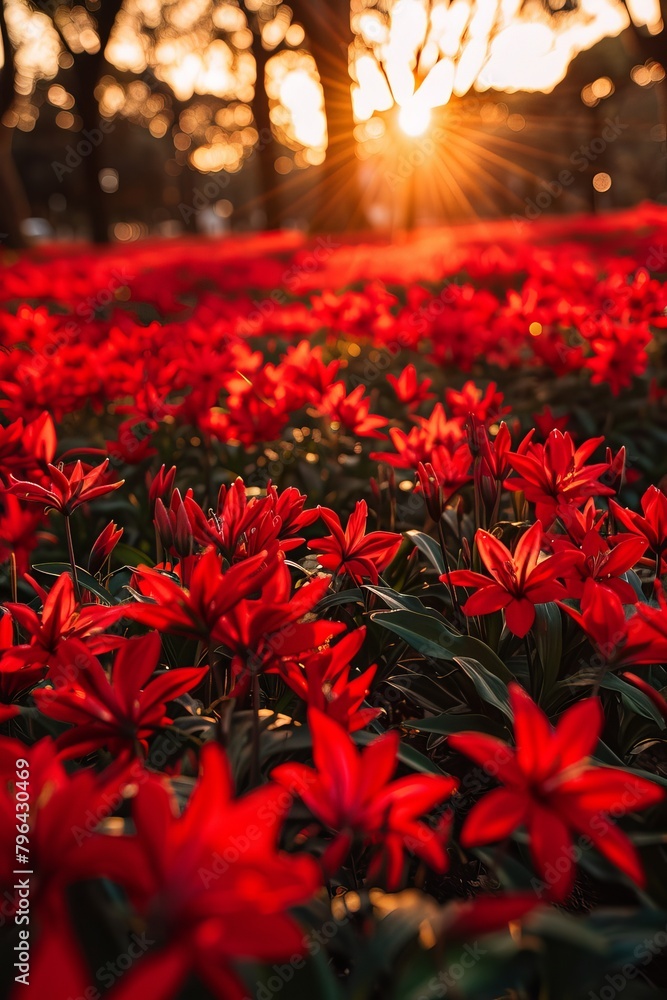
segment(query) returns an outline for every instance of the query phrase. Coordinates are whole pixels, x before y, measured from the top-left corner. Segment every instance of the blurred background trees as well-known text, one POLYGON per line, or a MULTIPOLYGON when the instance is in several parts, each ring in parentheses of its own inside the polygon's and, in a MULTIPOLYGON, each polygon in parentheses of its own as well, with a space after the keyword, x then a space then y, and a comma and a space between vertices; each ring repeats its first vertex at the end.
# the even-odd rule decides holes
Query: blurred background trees
POLYGON ((50 234, 131 240, 147 233, 295 226, 326 230, 410 225, 424 222, 530 212, 530 204, 565 168, 574 169, 574 182, 547 210, 568 211, 667 196, 664 108, 667 0, 289 0, 0 0, 3 64, 0 73, 0 229, 8 242, 50 234), (599 138, 608 117, 620 116, 622 126, 612 141, 599 138))

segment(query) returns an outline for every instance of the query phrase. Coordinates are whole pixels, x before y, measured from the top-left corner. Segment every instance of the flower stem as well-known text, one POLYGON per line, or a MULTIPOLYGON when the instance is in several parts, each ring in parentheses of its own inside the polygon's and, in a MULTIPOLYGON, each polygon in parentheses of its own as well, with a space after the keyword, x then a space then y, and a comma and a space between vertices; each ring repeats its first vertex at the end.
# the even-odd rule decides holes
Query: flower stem
POLYGON ((14 603, 18 603, 18 586, 17 569, 16 554, 12 551, 10 558, 10 579, 12 600, 14 603))
POLYGON ((260 776, 260 719, 259 715, 260 707, 260 691, 259 674, 253 671, 252 678, 252 748, 251 771, 251 781, 253 788, 259 784, 260 776))
POLYGON ((81 591, 79 583, 73 545, 70 517, 66 515, 65 520, 65 529, 69 558, 72 571, 73 584, 74 588, 74 593, 77 603, 81 603, 81 591))

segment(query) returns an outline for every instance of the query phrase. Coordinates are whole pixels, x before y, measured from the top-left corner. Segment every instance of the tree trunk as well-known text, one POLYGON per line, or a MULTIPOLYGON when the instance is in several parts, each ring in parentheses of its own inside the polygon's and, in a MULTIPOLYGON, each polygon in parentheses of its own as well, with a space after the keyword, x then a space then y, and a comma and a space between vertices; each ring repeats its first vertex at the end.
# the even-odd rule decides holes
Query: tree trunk
POLYGON ((90 61, 77 67, 78 89, 76 96, 76 103, 83 122, 83 139, 88 133, 91 150, 83 159, 82 168, 85 180, 85 187, 91 236, 94 243, 99 244, 107 242, 109 237, 109 220, 108 205, 100 185, 99 174, 102 164, 101 154, 103 134, 100 129, 99 108, 94 92, 98 77, 98 66, 88 57, 90 61))
MULTIPOLYGON (((658 35, 652 35, 631 23, 631 31, 635 48, 640 59, 644 62, 651 60, 658 62, 667 70, 667 27, 663 29, 658 35)), ((659 123, 667 129, 667 78, 656 85, 657 105, 659 123)), ((663 20, 667 25, 667 0, 661 0, 660 8, 663 20)), ((663 179, 667 185, 667 169, 663 179)))
POLYGON ((74 95, 77 107, 83 122, 83 131, 91 133, 98 141, 88 138, 92 148, 83 161, 88 213, 92 238, 95 243, 103 243, 108 241, 109 220, 108 205, 99 183, 99 174, 102 164, 102 133, 100 129, 99 107, 94 92, 105 64, 104 53, 118 13, 122 5, 122 0, 104 0, 95 16, 101 48, 95 53, 73 54, 76 85, 74 95))
POLYGON ((259 137, 256 152, 261 191, 261 205, 266 217, 266 228, 270 230, 279 229, 282 221, 282 208, 279 177, 275 169, 276 147, 271 126, 269 100, 265 86, 265 76, 266 66, 272 54, 265 49, 258 32, 254 34, 253 51, 256 62, 256 75, 255 92, 252 104, 252 110, 259 137))
POLYGON ((22 230, 22 222, 29 217, 30 211, 29 205, 22 182, 15 165, 12 154, 13 129, 2 124, 2 119, 12 106, 14 98, 14 55, 6 24, 3 0, 0 0, 0 34, 4 55, 4 63, 0 76, 0 241, 13 248, 19 248, 26 245, 22 230))
POLYGON ((22 223, 29 217, 30 209, 23 185, 12 156, 13 129, 0 124, 0 241, 11 248, 23 248, 26 244, 22 229, 22 223))
POLYGON ((328 149, 321 173, 321 203, 314 220, 314 228, 332 231, 338 231, 353 228, 362 221, 358 184, 356 148, 349 68, 349 46, 352 41, 350 25, 350 0, 333 0, 325 5, 315 0, 293 3, 296 18, 302 23, 307 35, 310 50, 316 62, 322 86, 328 134, 328 149))

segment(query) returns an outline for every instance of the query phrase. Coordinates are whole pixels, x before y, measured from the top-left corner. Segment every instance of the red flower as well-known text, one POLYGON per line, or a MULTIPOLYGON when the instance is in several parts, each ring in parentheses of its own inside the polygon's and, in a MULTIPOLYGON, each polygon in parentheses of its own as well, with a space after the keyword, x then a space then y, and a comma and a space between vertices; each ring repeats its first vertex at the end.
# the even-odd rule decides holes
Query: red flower
POLYGON ((27 666, 52 664, 57 659, 62 641, 73 638, 81 639, 91 653, 100 653, 116 648, 124 642, 123 636, 105 634, 104 629, 117 621, 123 616, 125 609, 120 606, 109 607, 94 603, 78 603, 75 598, 73 581, 69 573, 63 573, 55 582, 48 593, 31 578, 27 578, 42 600, 41 615, 25 604, 7 602, 5 607, 9 609, 29 639, 29 644, 14 646, 13 655, 21 659, 27 666))
POLYGON ((370 398, 364 398, 364 385, 359 385, 347 396, 344 382, 336 382, 328 390, 321 404, 321 410, 327 416, 333 424, 337 424, 350 434, 357 437, 385 438, 383 434, 379 433, 379 428, 385 427, 388 422, 384 417, 370 413, 370 398))
POLYGON ((127 641, 116 655, 110 681, 101 665, 77 639, 67 642, 68 666, 75 666, 76 676, 70 671, 52 670, 52 676, 56 685, 55 689, 44 688, 33 692, 35 703, 43 714, 74 726, 58 738, 57 747, 68 757, 82 756, 104 745, 115 755, 125 752, 135 753, 138 742, 146 748, 148 739, 159 727, 171 724, 165 714, 166 703, 196 686, 208 674, 208 668, 174 668, 151 679, 159 660, 161 645, 160 635, 153 633, 127 641))
POLYGON ((318 868, 311 857, 288 855, 277 850, 277 840, 284 817, 284 792, 276 785, 267 785, 241 798, 234 800, 229 768, 221 747, 208 743, 201 752, 201 777, 182 815, 166 783, 154 778, 140 788, 132 811, 137 834, 123 880, 145 922, 147 937, 157 944, 125 974, 117 993, 119 1000, 166 1000, 179 996, 187 976, 191 973, 219 1000, 241 1000, 248 994, 233 965, 238 960, 277 961, 303 952, 305 937, 288 910, 313 896, 320 883, 318 868))
POLYGON ((20 696, 43 678, 45 671, 43 663, 33 667, 26 666, 23 657, 14 655, 13 637, 14 625, 11 614, 5 612, 0 615, 0 724, 20 714, 21 708, 15 702, 20 696))
POLYGON ((119 527, 112 521, 102 531, 93 544, 90 554, 88 564, 89 572, 93 575, 100 573, 104 566, 109 561, 113 551, 123 535, 124 529, 119 527))
POLYGON ((38 418, 24 425, 24 421, 21 417, 0 430, 0 478, 5 481, 10 471, 35 474, 44 466, 54 458, 56 446, 56 432, 52 417, 45 410, 38 418))
POLYGON ((615 490, 599 481, 601 476, 608 472, 610 463, 584 464, 602 442, 603 438, 591 438, 576 449, 570 434, 553 429, 544 445, 531 443, 532 432, 522 443, 521 451, 509 454, 508 459, 515 471, 519 473, 519 478, 509 478, 506 483, 507 489, 523 491, 527 500, 535 505, 536 516, 549 528, 557 517, 567 520, 571 507, 578 507, 590 497, 611 495, 615 490))
POLYGON ((17 815, 25 815, 29 829, 28 838, 30 863, 30 900, 39 928, 47 934, 50 925, 62 921, 66 907, 64 892, 69 884, 85 879, 107 877, 117 881, 124 870, 124 861, 115 849, 120 840, 98 834, 94 828, 123 801, 123 789, 130 772, 124 767, 113 767, 98 775, 85 768, 69 777, 55 751, 55 746, 50 738, 43 739, 29 748, 0 737, 0 761, 2 773, 0 784, 0 882, 10 904, 14 901, 17 815), (18 807, 23 796, 19 796, 16 758, 28 760, 29 797, 25 809, 18 807))
MULTIPOLYGON (((390 428, 389 435, 396 453, 386 452, 371 452, 370 457, 375 460, 382 461, 400 469, 415 468, 419 462, 430 462, 437 467, 436 455, 445 455, 448 462, 453 462, 455 453, 465 442, 465 436, 460 419, 448 420, 442 404, 437 403, 429 417, 415 417, 418 426, 411 428, 407 434, 398 427, 390 428)), ((466 448, 466 454, 469 461, 469 454, 466 448)))
POLYGON ((639 599, 631 583, 619 578, 632 569, 643 555, 647 544, 645 537, 630 537, 622 538, 612 545, 594 528, 586 532, 579 549, 564 538, 562 545, 557 543, 558 536, 554 536, 552 543, 555 550, 572 554, 573 560, 565 572, 564 579, 570 597, 578 599, 582 597, 587 579, 605 591, 615 593, 624 604, 634 604, 639 599))
POLYGON ((608 384, 613 394, 617 395, 622 389, 632 385, 633 378, 642 375, 646 369, 648 360, 645 347, 652 341, 652 335, 646 324, 635 324, 624 326, 617 323, 613 325, 613 335, 606 337, 596 337, 590 342, 595 356, 586 360, 586 365, 593 373, 591 380, 592 384, 608 384))
POLYGON ((345 630, 345 624, 323 620, 313 620, 313 609, 325 595, 329 587, 330 577, 321 577, 303 585, 292 594, 292 585, 289 570, 282 558, 264 583, 259 598, 239 601, 225 613, 216 632, 219 639, 232 654, 232 673, 235 678, 242 674, 245 684, 250 674, 266 671, 282 671, 287 661, 299 661, 306 655, 324 647, 332 637, 345 630))
POLYGON ((504 396, 502 392, 498 391, 496 383, 491 381, 484 391, 471 381, 467 381, 460 391, 449 388, 445 390, 445 401, 448 409, 452 416, 465 419, 472 417, 483 424, 497 421, 502 416, 509 412, 510 408, 503 406, 504 396))
POLYGON ((414 490, 422 493, 430 515, 434 521, 438 521, 447 503, 455 493, 471 480, 470 470, 471 458, 467 445, 457 448, 452 454, 443 446, 436 446, 431 453, 431 461, 424 463, 420 461, 417 465, 417 483, 414 490))
POLYGON ((580 611, 564 604, 560 605, 565 612, 576 621, 593 642, 597 652, 606 664, 622 665, 629 664, 654 664, 667 662, 667 622, 664 601, 658 608, 639 603, 635 604, 633 614, 627 618, 620 599, 616 594, 596 585, 593 580, 587 580, 584 586, 580 611))
POLYGON ((570 420, 569 416, 567 413, 559 417, 555 416, 550 406, 544 406, 540 412, 532 414, 532 419, 537 429, 542 437, 547 438, 550 432, 555 429, 565 431, 570 420))
POLYGON ((535 605, 566 597, 568 592, 556 578, 563 575, 572 562, 573 554, 563 552, 539 561, 542 538, 542 525, 538 520, 522 536, 513 555, 500 540, 482 529, 476 532, 475 540, 480 557, 492 578, 467 570, 455 570, 440 577, 441 581, 459 586, 478 588, 461 609, 467 616, 484 615, 504 609, 507 628, 520 638, 527 634, 535 619, 535 605))
POLYGON ((360 650, 366 635, 366 627, 361 627, 344 636, 333 646, 321 652, 307 656, 302 666, 293 661, 284 663, 281 671, 287 683, 312 708, 316 708, 336 721, 350 733, 364 728, 381 714, 382 709, 360 708, 368 693, 376 671, 375 664, 363 672, 349 677, 352 659, 360 650))
POLYGON ((604 722, 601 704, 595 697, 583 700, 564 712, 554 730, 544 714, 519 685, 512 683, 509 687, 515 730, 516 749, 491 736, 475 733, 462 733, 449 737, 450 746, 496 774, 503 787, 486 794, 473 808, 464 823, 460 842, 465 846, 472 847, 495 842, 510 836, 521 825, 528 830, 531 855, 537 872, 550 887, 550 895, 557 900, 565 900, 575 881, 570 842, 575 834, 588 836, 599 851, 641 887, 646 883, 638 854, 630 839, 608 820, 609 811, 616 816, 648 807, 662 800, 665 792, 658 786, 623 769, 593 766, 587 762, 599 739, 604 722))
POLYGON ((457 787, 456 779, 431 775, 415 775, 390 781, 397 765, 399 733, 392 731, 379 738, 362 751, 357 749, 346 731, 336 722, 316 709, 310 709, 308 716, 313 739, 313 758, 315 769, 296 763, 279 765, 272 773, 272 778, 301 798, 313 814, 334 837, 323 858, 327 870, 334 874, 345 859, 356 837, 378 849, 368 878, 374 879, 384 868, 388 887, 395 888, 400 884, 406 848, 411 850, 438 872, 445 871, 448 864, 444 841, 446 825, 436 831, 418 819, 450 797, 457 787))
POLYGON ((8 476, 11 485, 8 491, 25 502, 39 504, 44 510, 55 509, 68 518, 81 504, 114 491, 123 485, 123 480, 114 483, 102 482, 109 467, 109 461, 105 460, 101 465, 84 472, 82 463, 78 460, 68 476, 61 469, 51 464, 46 465, 51 481, 49 487, 29 481, 18 480, 12 475, 8 476))
POLYGON ((25 510, 16 497, 7 493, 1 498, 4 509, 0 517, 0 562, 8 561, 14 555, 18 576, 24 576, 30 568, 30 554, 42 541, 56 542, 55 536, 41 530, 45 522, 44 515, 39 512, 25 510))
POLYGON ((614 500, 609 501, 610 510, 613 515, 623 526, 628 531, 644 538, 659 562, 658 571, 659 576, 667 573, 667 567, 665 556, 667 549, 667 497, 661 490, 654 486, 649 486, 641 498, 642 516, 638 513, 623 508, 614 500))
POLYGON ((124 616, 155 629, 202 640, 207 643, 219 635, 219 628, 222 617, 247 595, 261 588, 263 582, 272 569, 266 561, 265 551, 223 572, 218 554, 211 546, 197 561, 191 576, 189 590, 183 587, 169 576, 158 570, 143 566, 137 568, 135 576, 136 586, 145 602, 122 606, 124 616))
POLYGON ((402 536, 392 532, 376 531, 365 534, 368 515, 368 510, 366 501, 357 501, 354 512, 350 516, 344 532, 338 514, 326 507, 318 507, 320 516, 332 533, 328 536, 308 541, 308 547, 317 552, 320 565, 336 574, 346 572, 354 582, 360 582, 365 578, 370 578, 374 584, 378 582, 378 573, 387 567, 395 555, 402 541, 402 536))
POLYGON ((432 383, 432 379, 426 378, 421 381, 418 380, 417 371, 414 364, 409 364, 403 369, 398 377, 387 373, 387 380, 394 390, 399 401, 411 409, 415 408, 422 402, 434 398, 434 394, 428 391, 432 383))
POLYGON ((229 562, 235 562, 264 549, 271 551, 277 547, 285 552, 302 544, 304 538, 294 537, 304 527, 317 519, 319 513, 315 510, 304 510, 307 497, 291 486, 280 493, 268 482, 266 496, 248 498, 243 478, 238 477, 229 487, 224 485, 220 488, 216 513, 211 511, 208 518, 191 496, 186 495, 184 504, 195 538, 202 544, 214 544, 229 562))

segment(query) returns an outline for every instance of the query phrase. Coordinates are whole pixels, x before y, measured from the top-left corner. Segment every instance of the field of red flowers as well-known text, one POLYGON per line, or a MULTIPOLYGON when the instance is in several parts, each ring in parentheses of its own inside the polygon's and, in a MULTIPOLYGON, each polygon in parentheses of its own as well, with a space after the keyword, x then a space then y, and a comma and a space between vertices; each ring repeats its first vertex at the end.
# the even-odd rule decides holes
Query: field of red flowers
POLYGON ((0 994, 14 1000, 302 1000, 435 1000, 439 998, 573 1000, 656 997, 667 991, 667 596, 667 211, 646 206, 620 215, 423 231, 398 243, 281 234, 89 248, 44 248, 3 260, 0 272, 0 582, 3 602, 0 620, 0 994))

